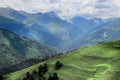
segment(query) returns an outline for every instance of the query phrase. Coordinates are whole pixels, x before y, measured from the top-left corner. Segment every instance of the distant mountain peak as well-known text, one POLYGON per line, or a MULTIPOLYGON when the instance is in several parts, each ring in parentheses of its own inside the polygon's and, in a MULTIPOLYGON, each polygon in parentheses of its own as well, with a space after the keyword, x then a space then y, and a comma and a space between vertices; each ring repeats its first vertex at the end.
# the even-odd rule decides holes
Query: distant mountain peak
POLYGON ((53 17, 58 17, 56 13, 53 11, 48 11, 50 12, 46 12, 45 14, 53 17))
POLYGON ((93 21, 98 24, 100 24, 104 23, 104 19, 97 17, 99 18, 95 17, 95 18, 88 19, 92 21, 93 21))
POLYGON ((9 7, 0 7, 0 10, 6 10, 11 11, 15 11, 15 10, 9 7))
MULTIPOLYGON (((35 13, 35 14, 40 15, 44 13, 38 12, 38 13, 35 13)), ((34 13, 33 14, 34 14, 34 13)))
POLYGON ((71 19, 74 19, 84 20, 86 19, 80 16, 76 16, 71 19))

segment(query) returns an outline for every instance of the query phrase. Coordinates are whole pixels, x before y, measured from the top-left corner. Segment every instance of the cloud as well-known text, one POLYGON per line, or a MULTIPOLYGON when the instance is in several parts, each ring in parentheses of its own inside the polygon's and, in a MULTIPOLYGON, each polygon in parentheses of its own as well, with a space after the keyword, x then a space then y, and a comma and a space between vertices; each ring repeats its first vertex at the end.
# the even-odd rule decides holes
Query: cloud
POLYGON ((119 6, 120 0, 114 0, 0 0, 0 7, 10 7, 17 10, 23 10, 23 11, 35 13, 40 12, 44 12, 53 11, 59 15, 61 17, 66 19, 69 18, 73 17, 77 15, 89 18, 92 17, 100 17, 104 18, 113 17, 120 17, 120 4, 119 6))
POLYGON ((114 17, 120 17, 120 4, 119 6, 120 1, 116 0, 103 0, 105 1, 101 0, 98 0, 98 1, 95 6, 95 9, 99 11, 98 12, 96 15, 97 16, 105 18, 114 17))

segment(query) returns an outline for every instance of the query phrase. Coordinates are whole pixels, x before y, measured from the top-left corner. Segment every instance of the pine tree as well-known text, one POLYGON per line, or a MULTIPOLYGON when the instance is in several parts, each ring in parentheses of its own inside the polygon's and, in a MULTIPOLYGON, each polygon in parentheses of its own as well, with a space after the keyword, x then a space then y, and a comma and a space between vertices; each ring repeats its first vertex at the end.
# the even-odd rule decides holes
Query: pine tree
POLYGON ((29 80, 35 80, 33 76, 34 75, 31 75, 29 80))
POLYGON ((48 71, 48 67, 47 64, 44 64, 43 69, 43 73, 46 73, 48 71))
POLYGON ((1 74, 0 76, 0 80, 3 80, 3 76, 1 74))
POLYGON ((26 74, 26 79, 29 80, 30 78, 30 73, 28 71, 26 74))
POLYGON ((57 70, 61 68, 63 66, 61 62, 60 64, 60 61, 57 61, 55 64, 55 69, 57 70))
POLYGON ((34 75, 38 74, 37 73, 36 69, 35 71, 34 69, 32 73, 34 74, 32 75, 34 75))
POLYGON ((52 80, 59 80, 59 78, 57 74, 58 73, 54 73, 52 77, 52 80))
POLYGON ((23 80, 27 80, 24 76, 23 80))
POLYGON ((43 71, 43 67, 44 66, 40 65, 38 70, 38 74, 39 73, 43 71))
POLYGON ((38 73, 39 77, 43 77, 44 73, 43 72, 43 66, 41 64, 38 70, 38 73))
POLYGON ((52 76, 50 75, 49 74, 48 80, 52 80, 52 76))

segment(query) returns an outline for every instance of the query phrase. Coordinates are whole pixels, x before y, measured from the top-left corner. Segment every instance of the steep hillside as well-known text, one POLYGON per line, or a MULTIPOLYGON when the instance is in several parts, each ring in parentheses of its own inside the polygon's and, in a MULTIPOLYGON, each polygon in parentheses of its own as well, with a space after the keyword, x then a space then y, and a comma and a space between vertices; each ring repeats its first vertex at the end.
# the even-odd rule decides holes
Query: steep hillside
POLYGON ((93 30, 88 32, 88 33, 92 33, 97 31, 101 29, 110 29, 108 28, 113 29, 115 28, 116 30, 118 27, 118 31, 120 27, 120 18, 116 18, 114 19, 113 19, 105 23, 100 25, 96 28, 92 29, 93 30))
POLYGON ((84 37, 80 39, 74 43, 73 44, 72 46, 71 47, 70 45, 71 49, 75 49, 80 47, 87 46, 101 42, 106 42, 114 40, 120 40, 120 36, 119 38, 120 34, 120 19, 115 19, 111 21, 103 24, 99 26, 97 27, 99 28, 96 28, 87 33, 87 36, 84 37))
MULTIPOLYGON (((8 47, 8 46, 4 44, 0 44, 0 69, 5 68, 3 67, 7 67, 7 68, 11 66, 19 63, 24 60, 25 60, 25 57, 21 55, 18 51, 15 50, 10 47, 8 47)), ((1 40, 1 39, 0 38, 0 40, 1 40)))
POLYGON ((0 11, 1 12, 0 15, 8 18, 13 19, 20 21, 22 21, 26 19, 28 17, 21 14, 18 13, 20 12, 15 11, 15 10, 8 7, 6 8, 2 8, 1 6, 0 11))
POLYGON ((46 57, 51 56, 57 53, 55 51, 50 49, 50 48, 43 45, 30 40, 26 38, 11 32, 5 29, 1 29, 0 27, 0 69, 7 65, 7 67, 8 67, 15 64, 20 62, 26 59, 31 58, 36 58, 41 59, 46 57))
MULTIPOLYGON (((48 71, 45 76, 48 77, 48 75, 53 74, 55 72, 57 72, 59 78, 61 78, 58 80, 119 80, 120 78, 120 53, 120 41, 112 41, 114 42, 110 42, 99 44, 94 45, 90 47, 87 47, 73 51, 69 52, 69 54, 65 54, 61 56, 59 56, 44 62, 39 64, 37 64, 28 68, 9 74, 5 75, 5 80, 22 80, 25 75, 27 72, 31 72, 31 74, 33 70, 37 70, 39 66, 45 63, 49 64, 48 65, 48 71), (54 65, 56 61, 60 61, 63 65, 62 69, 56 70, 54 68, 55 65, 54 65)), ((36 80, 37 77, 34 76, 36 80)))
POLYGON ((29 27, 21 23, 11 19, 1 16, 0 17, 0 28, 8 29, 9 30, 17 34, 31 38, 34 38, 33 34, 37 33, 32 30, 33 29, 27 28, 29 27), (25 32, 26 32, 26 33, 25 34, 25 32))
POLYGON ((97 18, 89 19, 83 18, 79 16, 76 16, 71 19, 72 24, 76 26, 76 27, 80 29, 86 33, 89 31, 90 31, 95 28, 104 23, 104 20, 101 18, 97 18))
POLYGON ((42 13, 40 13, 32 14, 21 11, 17 11, 10 8, 0 8, 0 15, 14 20, 22 23, 28 26, 30 26, 28 27, 34 31, 33 39, 34 39, 41 43, 41 42, 46 45, 53 47, 62 52, 67 50, 68 46, 73 43, 81 37, 85 36, 84 35, 84 32, 80 29, 68 22, 59 18, 54 12, 42 13))
POLYGON ((56 45, 57 46, 57 43, 58 45, 61 40, 56 37, 52 35, 47 32, 44 31, 39 28, 40 29, 32 29, 31 27, 27 26, 26 25, 12 19, 7 18, 2 16, 0 16, 0 28, 8 29, 9 30, 19 35, 21 35, 25 37, 40 43, 47 45, 50 45, 48 46, 52 45, 52 47, 56 45), (54 44, 55 42, 56 44, 54 44))
MULTIPOLYGON (((89 19, 83 18, 79 16, 75 16, 75 17, 71 19, 71 23, 61 19, 53 11, 45 13, 36 13, 32 14, 21 11, 17 11, 13 9, 9 8, 0 8, 0 15, 11 19, 4 22, 9 22, 9 24, 7 23, 1 24, 1 26, 19 34, 21 34, 21 35, 36 41, 43 44, 51 47, 52 48, 56 49, 59 53, 68 51, 72 49, 72 50, 76 48, 81 47, 85 45, 90 45, 94 43, 96 43, 102 40, 106 41, 115 40, 119 39, 114 37, 117 34, 119 35, 119 29, 117 31, 117 33, 115 33, 116 29, 118 28, 119 28, 119 22, 120 23, 118 18, 112 18, 108 19, 96 18, 89 19), (106 39, 106 34, 109 39, 106 40, 106 39), (93 42, 92 39, 95 39, 97 40, 93 42), (9 25, 13 26, 12 27, 12 28, 8 26, 9 25), (97 38, 101 39, 99 41, 97 38), (96 35, 97 33, 98 35, 98 36, 96 35), (115 38, 113 40, 113 37, 115 38), (13 23, 14 21, 14 25, 13 23), (17 25, 17 29, 16 27, 17 25), (22 25, 22 29, 21 27, 22 25), (108 35, 112 35, 110 36, 108 35), (103 39, 104 37, 105 39, 103 39), (11 21, 13 22, 10 22, 11 21)), ((3 20, 0 16, 2 22, 0 23, 3 23, 4 19, 3 20)))

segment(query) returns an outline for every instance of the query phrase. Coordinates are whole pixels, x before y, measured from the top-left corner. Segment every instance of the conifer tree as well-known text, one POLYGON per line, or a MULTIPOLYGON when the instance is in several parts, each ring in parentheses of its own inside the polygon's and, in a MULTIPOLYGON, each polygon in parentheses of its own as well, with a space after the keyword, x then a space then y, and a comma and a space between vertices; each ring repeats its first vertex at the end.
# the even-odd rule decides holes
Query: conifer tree
POLYGON ((59 80, 59 78, 57 74, 58 73, 54 73, 52 77, 52 80, 59 80))
POLYGON ((38 70, 38 75, 39 77, 43 77, 44 73, 43 72, 43 66, 41 64, 38 70))
POLYGON ((3 80, 3 76, 1 74, 0 76, 0 80, 3 80))
POLYGON ((63 65, 62 63, 59 62, 61 61, 57 61, 55 64, 55 68, 56 70, 60 69, 63 65))
POLYGON ((24 76, 23 80, 27 80, 24 76))
POLYGON ((52 76, 50 75, 49 74, 48 80, 52 80, 52 76))
POLYGON ((29 80, 30 78, 30 73, 28 71, 26 74, 26 79, 29 80))
POLYGON ((43 67, 43 73, 46 73, 48 70, 48 65, 45 63, 43 67))
POLYGON ((34 74, 32 75, 34 75, 38 74, 37 73, 36 69, 35 71, 34 69, 32 73, 34 74))

